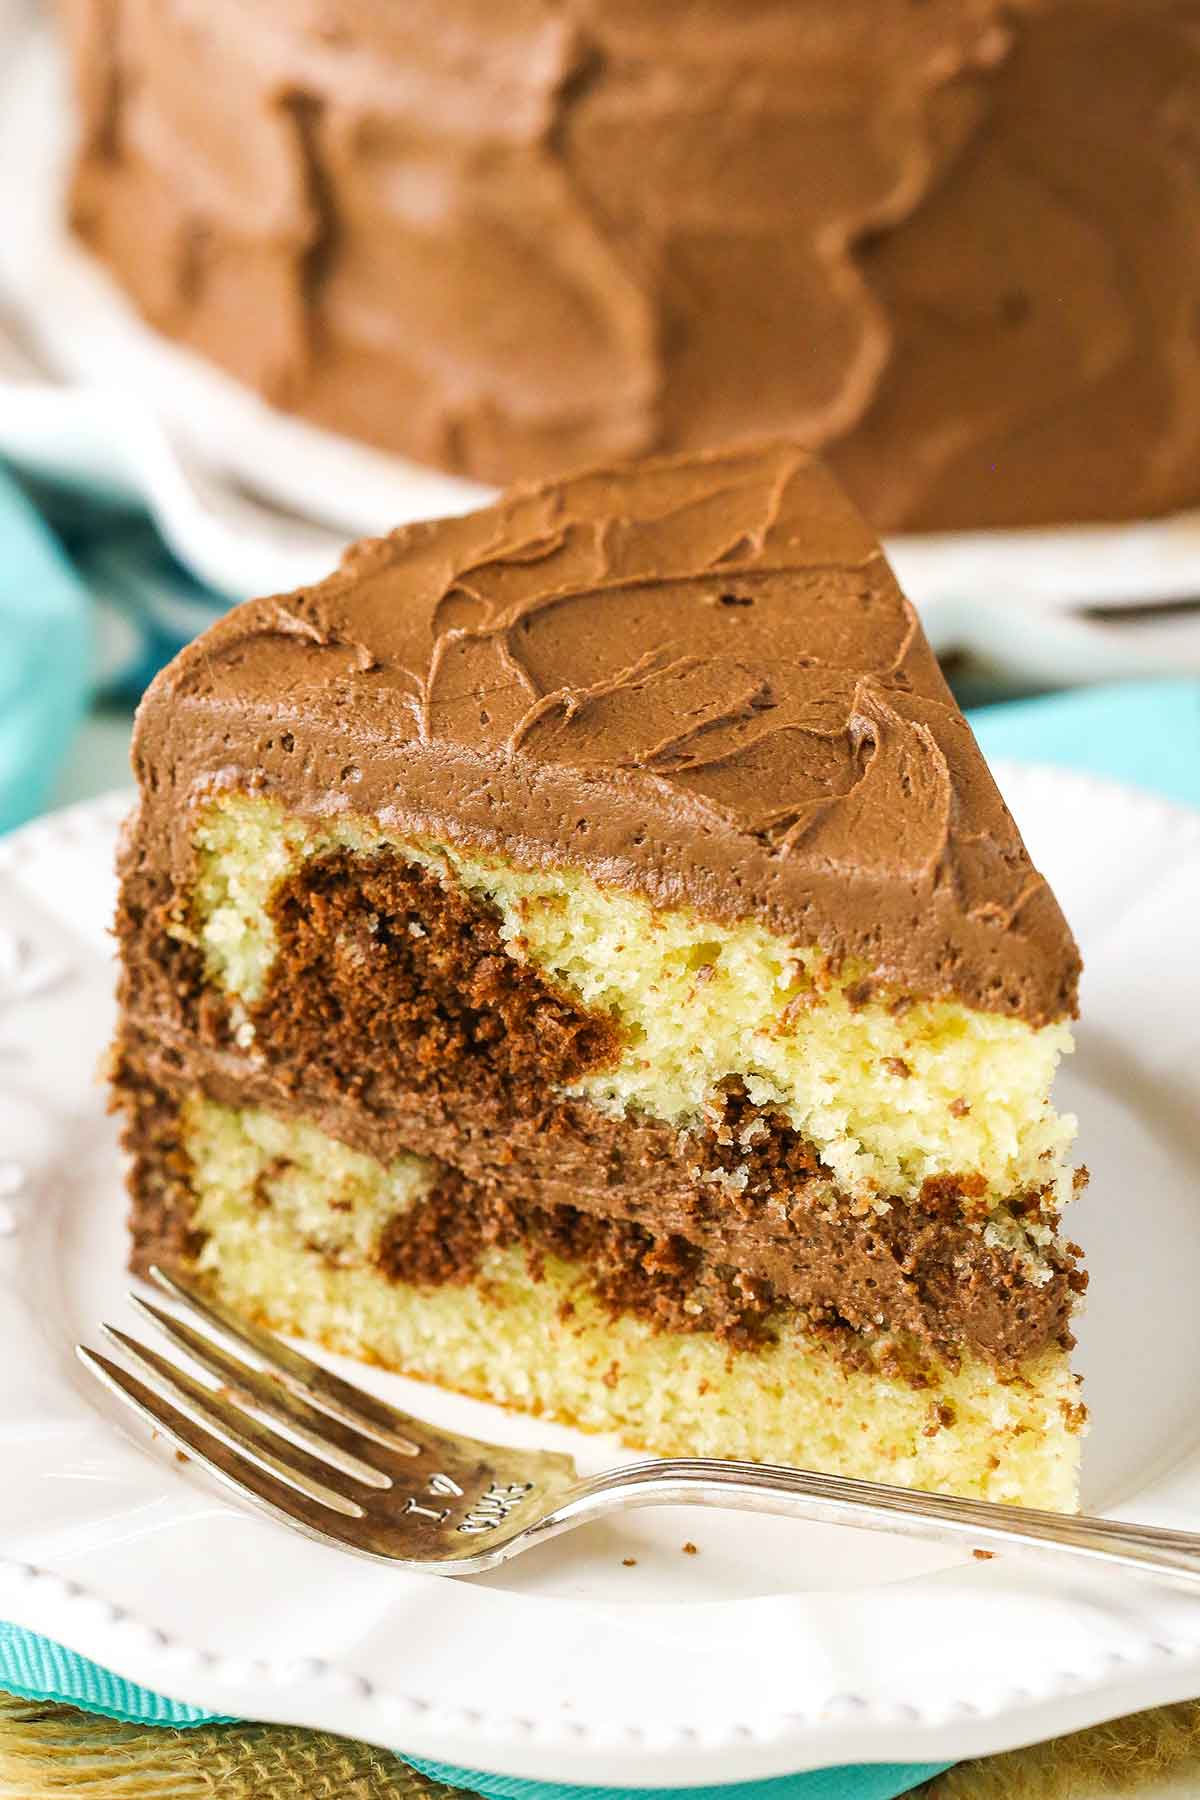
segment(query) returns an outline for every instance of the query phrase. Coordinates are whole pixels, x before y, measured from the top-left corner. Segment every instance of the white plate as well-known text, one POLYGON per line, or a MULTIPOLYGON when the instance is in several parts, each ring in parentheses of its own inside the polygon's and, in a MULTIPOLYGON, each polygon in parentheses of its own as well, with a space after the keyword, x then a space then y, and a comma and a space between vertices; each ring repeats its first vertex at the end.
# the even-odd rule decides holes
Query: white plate
MULTIPOLYGON (((327 573, 348 538, 387 530, 405 521, 464 511, 488 498, 488 489, 356 444, 278 412, 230 378, 146 328, 105 272, 79 250, 64 227, 63 185, 70 128, 60 65, 47 29, 24 0, 0 0, 0 297, 18 331, 9 343, 0 317, 0 453, 35 471, 84 482, 145 503, 180 559, 219 590, 233 595, 289 589, 327 573), (36 378, 40 361, 63 379, 59 384, 36 378), (18 338, 36 353, 25 359, 18 338)), ((1200 511, 1179 518, 1118 526, 901 537, 888 544, 897 573, 918 606, 936 650, 968 652, 993 679, 1049 684, 1200 669, 1200 614, 1118 624, 1081 616, 1074 608, 1110 602, 1133 606, 1200 595, 1200 511)))
MULTIPOLYGON (((1057 1574, 860 1533, 708 1512, 645 1513, 576 1533, 473 1583, 396 1573, 317 1546, 233 1505, 192 1469, 167 1464, 134 1436, 72 1361, 71 1345, 124 1313, 122 1198, 115 1138, 95 1069, 111 1025, 110 867, 119 796, 54 816, 0 842, 0 1616, 60 1640, 133 1679, 213 1710, 327 1728, 469 1767, 584 1783, 664 1785, 741 1780, 842 1761, 947 1759, 994 1751, 1200 1691, 1200 1600, 1111 1573, 1057 1574)), ((1087 1247, 1094 1288, 1080 1347, 1095 1424, 1085 1454, 1086 1504, 1150 1521, 1200 1527, 1200 1140, 1200 816, 1089 778, 1012 766, 1000 775, 1033 853, 1058 890, 1088 959, 1079 1047, 1061 1096, 1080 1113, 1093 1184, 1071 1224, 1087 1247)), ((613 1447, 393 1378, 357 1373, 415 1413, 488 1438, 571 1448, 586 1469, 608 1461, 613 1447)))

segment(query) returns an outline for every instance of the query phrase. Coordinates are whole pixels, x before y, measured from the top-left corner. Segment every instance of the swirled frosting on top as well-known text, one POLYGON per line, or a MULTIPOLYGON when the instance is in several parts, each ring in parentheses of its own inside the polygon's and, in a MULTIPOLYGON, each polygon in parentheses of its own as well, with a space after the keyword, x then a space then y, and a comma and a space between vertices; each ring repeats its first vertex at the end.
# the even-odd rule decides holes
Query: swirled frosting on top
POLYGON ((337 430, 489 482, 543 476, 601 459, 784 433, 824 452, 874 525, 884 531, 1142 515, 1200 501, 1200 33, 1191 0, 455 0, 64 0, 82 125, 73 221, 154 323, 290 408, 337 430))
POLYGON ((528 867, 565 866, 718 920, 756 917, 791 939, 855 961, 890 986, 1043 1022, 1072 1012, 1079 957, 1053 896, 1036 870, 876 540, 820 462, 786 442, 621 466, 511 491, 492 507, 355 545, 338 573, 317 586, 241 605, 182 654, 156 681, 140 711, 135 750, 151 857, 169 857, 185 876, 194 803, 217 782, 268 790, 304 814, 351 809, 403 830, 493 849, 528 867))

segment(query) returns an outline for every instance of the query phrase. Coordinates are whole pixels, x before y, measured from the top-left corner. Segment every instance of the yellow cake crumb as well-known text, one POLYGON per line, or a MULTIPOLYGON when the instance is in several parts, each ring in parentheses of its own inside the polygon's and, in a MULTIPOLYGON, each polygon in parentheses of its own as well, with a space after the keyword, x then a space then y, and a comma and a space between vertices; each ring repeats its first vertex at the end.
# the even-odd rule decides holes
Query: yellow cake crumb
POLYGON ((365 855, 389 847, 497 909, 509 954, 529 961, 584 1008, 617 1021, 625 1049, 613 1066, 591 1073, 571 1089, 611 1115, 637 1111, 685 1128, 702 1126, 722 1082, 737 1077, 755 1105, 776 1110, 815 1147, 843 1191, 864 1204, 916 1197, 926 1178, 969 1173, 983 1179, 988 1204, 1049 1184, 1062 1204, 1072 1196, 1072 1174, 1063 1165, 1076 1129, 1073 1117, 1056 1115, 1049 1094, 1059 1057, 1072 1047, 1065 1022, 1034 1029, 1024 1021, 951 1003, 868 993, 859 969, 832 974, 819 950, 789 943, 754 921, 722 926, 684 909, 666 910, 572 870, 529 871, 446 844, 401 838, 364 818, 303 821, 267 797, 228 793, 210 801, 198 819, 194 926, 211 978, 248 1005, 265 991, 276 947, 268 906, 276 885, 310 858, 340 848, 365 855))
POLYGON ((520 1249, 490 1251, 472 1284, 424 1288, 388 1280, 369 1262, 368 1247, 386 1184, 397 1185, 410 1202, 431 1180, 430 1165, 406 1158, 388 1170, 338 1145, 311 1126, 193 1097, 184 1108, 184 1147, 191 1161, 195 1227, 206 1235, 199 1265, 229 1304, 271 1326, 379 1365, 593 1431, 610 1431, 651 1452, 782 1462, 874 1480, 1062 1510, 1074 1508, 1082 1418, 1076 1382, 1060 1349, 1042 1352, 1013 1379, 966 1355, 958 1368, 932 1371, 930 1388, 913 1388, 875 1368, 848 1369, 812 1340, 786 1331, 763 1351, 735 1351, 706 1333, 658 1332, 630 1314, 613 1317, 595 1301, 581 1270, 550 1256, 535 1280, 520 1249), (261 1207, 255 1193, 263 1176, 281 1157, 290 1163, 288 1205, 261 1207), (353 1233, 329 1202, 331 1192, 346 1196, 348 1175, 372 1226, 353 1233), (313 1249, 329 1232, 337 1237, 337 1258, 313 1249))

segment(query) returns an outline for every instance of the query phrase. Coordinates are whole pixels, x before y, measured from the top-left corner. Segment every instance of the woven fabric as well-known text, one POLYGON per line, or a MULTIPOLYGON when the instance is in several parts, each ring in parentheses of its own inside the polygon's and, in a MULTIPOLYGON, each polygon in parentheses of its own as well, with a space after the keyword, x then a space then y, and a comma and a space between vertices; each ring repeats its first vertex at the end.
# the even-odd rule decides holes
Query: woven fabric
POLYGON ((428 1779, 391 1753, 329 1734, 282 1726, 208 1725, 188 1731, 116 1722, 70 1707, 0 1695, 0 1800, 179 1800, 433 1800, 449 1800, 455 1791, 428 1779))
MULTIPOLYGON (((769 1780, 686 1789, 629 1789, 628 1800, 895 1800, 896 1796, 908 1794, 949 1765, 942 1763, 895 1766, 878 1764, 842 1766, 769 1780)), ((612 1800, 623 1792, 609 1788, 562 1785, 550 1788, 544 1783, 462 1769, 422 1759, 409 1759, 416 1770, 442 1784, 464 1788, 492 1800, 545 1800, 549 1793, 561 1800, 612 1800)))
MULTIPOLYGON (((451 1800, 463 1790, 437 1782, 391 1753, 322 1733, 269 1725, 209 1725, 186 1731, 117 1723, 65 1706, 0 1696, 0 1800, 451 1800)), ((1189 1702, 1106 1724, 1048 1744, 959 1765, 920 1789, 920 1800, 1129 1800, 1138 1795, 1200 1795, 1200 1703, 1189 1702)), ((742 1789, 713 1790, 728 1798, 742 1789)))
POLYGON ((24 1699, 70 1701, 93 1712, 115 1720, 184 1727, 218 1720, 222 1717, 160 1695, 109 1670, 39 1634, 0 1621, 0 1688, 24 1699))

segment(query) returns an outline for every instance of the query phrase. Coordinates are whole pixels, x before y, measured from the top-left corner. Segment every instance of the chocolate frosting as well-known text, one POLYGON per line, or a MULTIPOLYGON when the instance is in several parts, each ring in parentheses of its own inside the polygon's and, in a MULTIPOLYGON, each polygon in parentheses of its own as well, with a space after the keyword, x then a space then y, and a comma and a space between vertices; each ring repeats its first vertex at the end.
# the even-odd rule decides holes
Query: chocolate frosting
POLYGON ((623 466, 513 491, 491 508, 359 544, 324 584, 240 606, 181 654, 153 685, 140 711, 134 748, 143 810, 128 858, 168 869, 181 890, 189 882, 193 807, 215 782, 260 788, 307 815, 342 809, 377 817, 396 832, 429 833, 501 853, 528 867, 562 865, 719 920, 758 918, 796 943, 817 944, 906 994, 950 997, 1038 1024, 1073 1012, 1079 960, 1067 925, 1025 847, 878 544, 822 466, 793 445, 780 444, 623 466))
POLYGON ((63 0, 83 130, 72 204, 75 224, 155 324, 288 406, 335 429, 487 481, 539 475, 615 455, 710 445, 777 430, 821 448, 881 530, 1145 515, 1200 501, 1200 136, 1200 36, 1194 0, 573 0, 404 0, 63 0))

